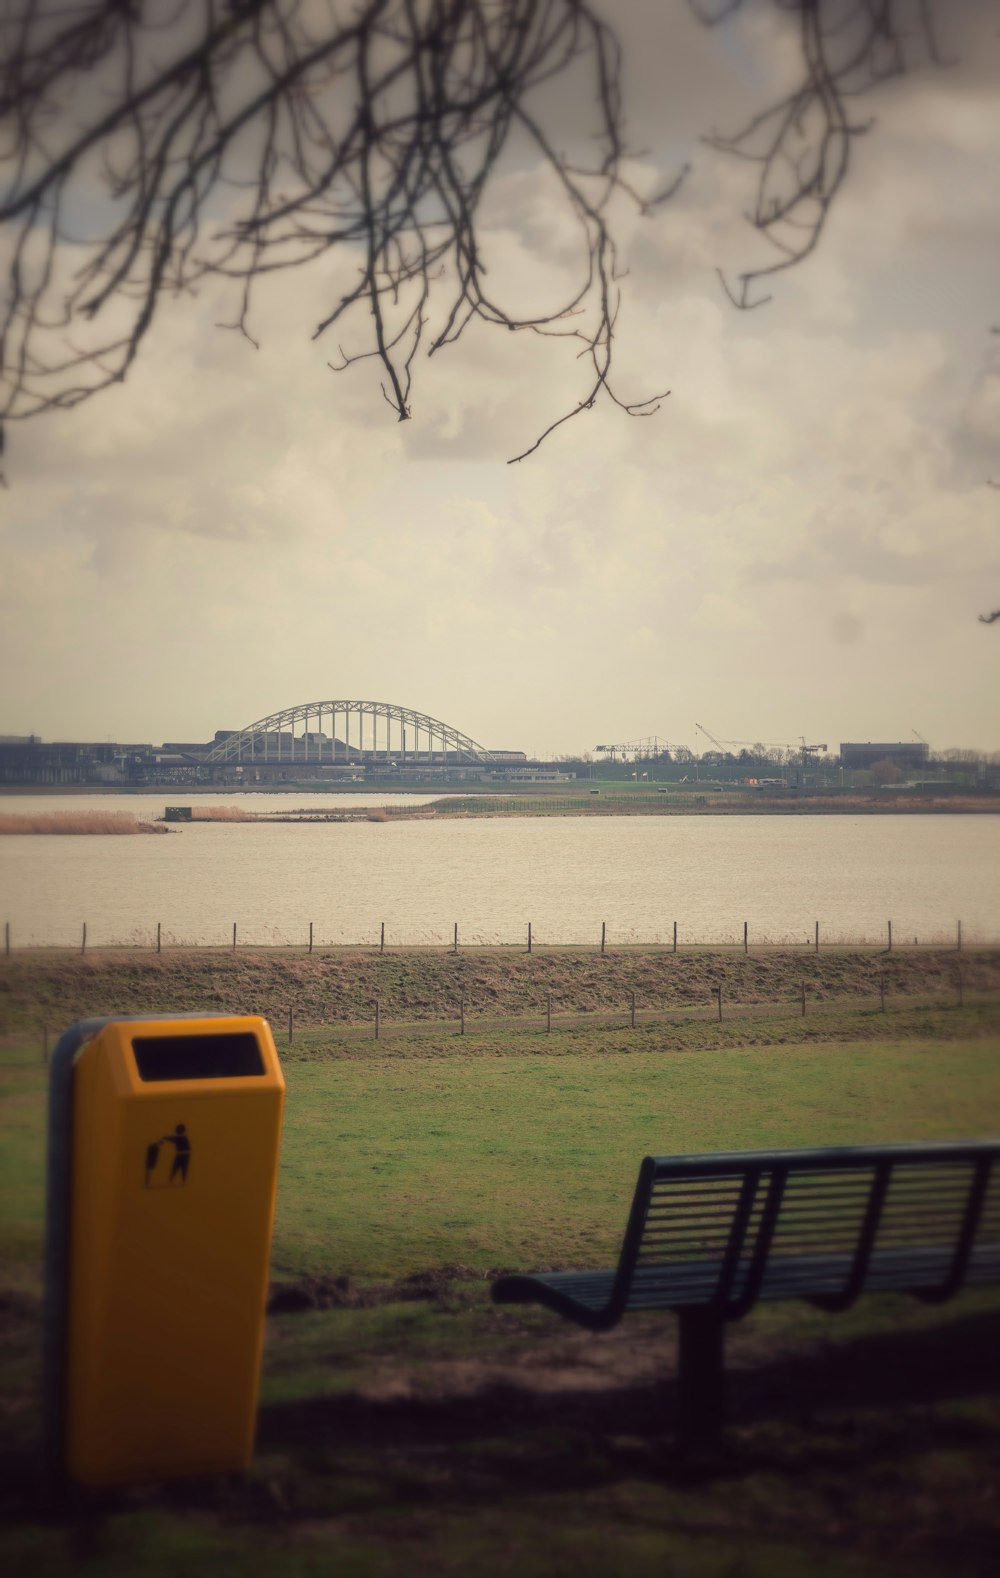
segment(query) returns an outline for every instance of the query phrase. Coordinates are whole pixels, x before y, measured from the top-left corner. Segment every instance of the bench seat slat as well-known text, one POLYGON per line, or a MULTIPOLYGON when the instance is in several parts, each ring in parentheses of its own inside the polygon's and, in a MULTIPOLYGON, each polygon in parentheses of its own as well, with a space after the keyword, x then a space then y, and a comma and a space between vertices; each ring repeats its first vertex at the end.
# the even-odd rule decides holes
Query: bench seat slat
MULTIPOLYGON (((497 1303, 542 1302, 572 1316, 571 1306, 579 1306, 579 1316, 592 1317, 607 1310, 615 1284, 615 1272, 572 1272, 508 1277, 495 1284, 497 1303)), ((671 1268, 638 1268, 633 1277, 623 1312, 647 1309, 676 1309, 710 1302, 719 1282, 719 1261, 710 1260, 671 1268)), ((773 1258, 765 1268, 759 1297, 770 1300, 835 1296, 841 1292, 852 1270, 852 1254, 773 1258)), ((911 1252, 888 1251, 872 1256, 862 1291, 924 1291, 940 1285, 950 1270, 953 1254, 951 1245, 911 1252)), ((1000 1273, 1000 1244, 973 1254, 965 1278, 971 1282, 995 1280, 1000 1273)), ((732 1296, 738 1298, 749 1271, 749 1261, 741 1261, 734 1279, 732 1296)))

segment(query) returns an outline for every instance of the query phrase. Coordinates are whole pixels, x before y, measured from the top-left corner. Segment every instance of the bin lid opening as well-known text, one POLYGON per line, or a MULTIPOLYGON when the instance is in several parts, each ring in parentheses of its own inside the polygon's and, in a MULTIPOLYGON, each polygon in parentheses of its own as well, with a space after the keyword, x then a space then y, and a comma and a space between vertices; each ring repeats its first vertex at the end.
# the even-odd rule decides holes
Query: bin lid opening
POLYGON ((139 1078, 145 1082, 162 1082, 254 1076, 264 1076, 266 1069, 256 1036, 248 1032, 231 1033, 132 1037, 132 1046, 139 1078))

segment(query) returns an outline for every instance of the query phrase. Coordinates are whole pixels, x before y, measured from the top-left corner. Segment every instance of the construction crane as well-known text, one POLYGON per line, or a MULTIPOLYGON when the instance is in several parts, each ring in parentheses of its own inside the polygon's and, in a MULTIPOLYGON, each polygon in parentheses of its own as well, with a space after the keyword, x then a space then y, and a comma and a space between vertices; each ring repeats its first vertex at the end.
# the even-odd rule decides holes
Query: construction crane
POLYGON ((727 748, 732 746, 749 747, 763 746, 767 748, 778 748, 800 751, 803 765, 807 763, 809 756, 827 750, 827 743, 807 744, 804 736, 800 736, 798 742, 785 742, 738 740, 720 740, 712 734, 700 724, 696 722, 695 726, 721 753, 726 754, 727 748))
POLYGON ((631 741, 608 744, 598 744, 595 748, 596 753, 609 755, 613 762, 620 756, 623 761, 630 756, 634 759, 650 759, 677 748, 658 736, 654 735, 631 741))
MULTIPOLYGON (((722 754, 726 754, 723 742, 720 741, 699 723, 695 723, 695 728, 703 734, 722 754)), ((736 742, 726 742, 730 744, 736 742)))

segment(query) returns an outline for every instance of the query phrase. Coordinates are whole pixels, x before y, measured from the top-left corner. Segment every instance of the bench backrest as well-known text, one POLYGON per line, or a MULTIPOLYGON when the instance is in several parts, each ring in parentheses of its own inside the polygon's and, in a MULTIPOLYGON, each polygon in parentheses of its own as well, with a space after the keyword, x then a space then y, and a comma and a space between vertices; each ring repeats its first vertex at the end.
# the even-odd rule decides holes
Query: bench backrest
POLYGON ((776 1275, 795 1261, 799 1282, 815 1266, 815 1301, 831 1308, 845 1308, 872 1282, 885 1287, 891 1271, 900 1285, 928 1299, 950 1298, 985 1257, 995 1256, 1000 1278, 1000 1141, 953 1144, 875 1146, 645 1158, 641 1168, 616 1280, 615 1299, 624 1307, 635 1271, 700 1266, 708 1301, 735 1317, 746 1312, 758 1298, 766 1276, 773 1287, 776 1275))

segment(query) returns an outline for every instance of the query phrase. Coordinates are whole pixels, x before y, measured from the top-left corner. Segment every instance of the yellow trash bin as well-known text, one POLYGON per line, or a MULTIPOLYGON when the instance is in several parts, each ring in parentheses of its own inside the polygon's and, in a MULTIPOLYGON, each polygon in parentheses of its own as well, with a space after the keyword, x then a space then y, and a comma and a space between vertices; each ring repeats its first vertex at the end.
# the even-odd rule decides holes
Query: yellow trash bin
POLYGON ((50 1097, 47 1301, 48 1442, 58 1467, 84 1485, 241 1470, 252 1455, 277 1176, 284 1083, 269 1025, 260 1017, 91 1020, 66 1033, 53 1055, 50 1097))

